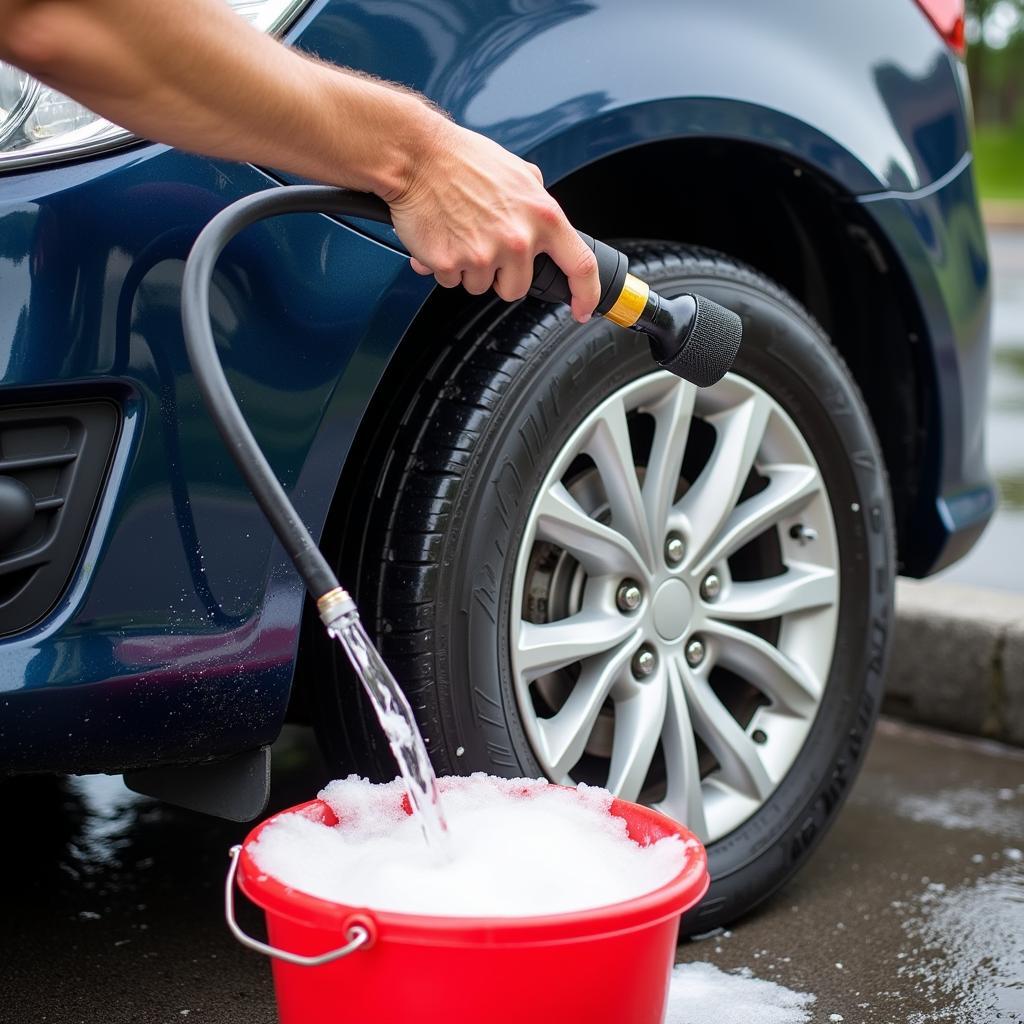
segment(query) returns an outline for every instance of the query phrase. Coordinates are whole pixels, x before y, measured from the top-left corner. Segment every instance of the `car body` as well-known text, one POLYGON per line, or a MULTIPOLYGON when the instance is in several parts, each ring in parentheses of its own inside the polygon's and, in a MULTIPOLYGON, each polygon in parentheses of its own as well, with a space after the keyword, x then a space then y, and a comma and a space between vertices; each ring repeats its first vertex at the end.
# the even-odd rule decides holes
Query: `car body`
MULTIPOLYGON (((994 490, 982 458, 990 293, 988 256, 973 180, 964 69, 912 0, 826 5, 810 0, 768 6, 739 0, 707 4, 637 0, 626 13, 614 0, 518 4, 500 0, 315 0, 288 31, 288 40, 322 57, 418 88, 464 123, 537 163, 576 225, 598 237, 674 237, 732 252, 782 282, 827 326, 861 387, 881 440, 893 489, 901 570, 916 577, 934 572, 967 551, 994 510, 994 490)), ((316 669, 301 649, 304 591, 204 414, 184 351, 178 311, 183 260, 205 221, 233 200, 287 180, 271 170, 205 159, 155 144, 139 143, 80 161, 17 170, 0 177, 0 359, 2 472, 26 478, 25 459, 41 459, 29 484, 37 499, 64 495, 65 506, 40 508, 42 541, 68 530, 48 564, 52 580, 34 589, 17 537, 0 556, 0 583, 8 583, 0 648, 0 772, 114 772, 209 761, 264 747, 277 737, 295 694, 316 669)), ((409 379, 411 350, 428 343, 457 301, 411 271, 390 228, 305 215, 261 223, 230 245, 219 265, 211 308, 222 357, 245 414, 303 518, 317 536, 351 499, 345 473, 373 422, 373 398, 409 379)))

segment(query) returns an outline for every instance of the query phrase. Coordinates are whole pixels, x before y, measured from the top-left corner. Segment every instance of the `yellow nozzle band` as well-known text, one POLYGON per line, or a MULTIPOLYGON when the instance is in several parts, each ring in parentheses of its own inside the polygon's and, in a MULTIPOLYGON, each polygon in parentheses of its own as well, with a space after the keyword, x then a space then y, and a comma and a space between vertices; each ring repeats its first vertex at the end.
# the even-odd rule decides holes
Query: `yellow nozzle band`
POLYGON ((627 274, 621 291, 614 305, 603 316, 622 327, 631 327, 636 323, 647 304, 650 290, 648 284, 632 275, 627 274))

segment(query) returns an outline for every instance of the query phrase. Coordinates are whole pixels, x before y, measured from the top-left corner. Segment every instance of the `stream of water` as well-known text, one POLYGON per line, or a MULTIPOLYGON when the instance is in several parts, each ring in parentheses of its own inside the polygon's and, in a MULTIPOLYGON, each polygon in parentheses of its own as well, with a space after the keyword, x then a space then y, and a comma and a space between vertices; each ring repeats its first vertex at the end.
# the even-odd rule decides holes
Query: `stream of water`
POLYGON ((356 614, 329 630, 331 636, 342 644, 372 703, 396 760, 406 788, 412 812, 418 819, 428 846, 440 857, 448 856, 448 835, 435 774, 409 703, 394 677, 369 639, 356 614))

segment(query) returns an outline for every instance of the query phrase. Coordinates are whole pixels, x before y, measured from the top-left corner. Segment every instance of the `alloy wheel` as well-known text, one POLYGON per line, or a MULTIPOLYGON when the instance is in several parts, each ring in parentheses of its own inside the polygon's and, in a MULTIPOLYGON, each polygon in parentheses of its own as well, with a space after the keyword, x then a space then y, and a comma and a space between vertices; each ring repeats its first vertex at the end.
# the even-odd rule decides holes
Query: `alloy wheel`
POLYGON ((721 838, 752 816, 781 782, 807 737, 825 690, 834 651, 839 609, 839 552, 828 494, 811 450, 779 402, 752 382, 732 373, 712 388, 700 389, 660 371, 640 378, 615 391, 588 415, 558 452, 532 506, 517 555, 510 627, 510 659, 521 722, 538 764, 554 782, 601 784, 626 800, 641 800, 686 823, 705 843, 721 838))

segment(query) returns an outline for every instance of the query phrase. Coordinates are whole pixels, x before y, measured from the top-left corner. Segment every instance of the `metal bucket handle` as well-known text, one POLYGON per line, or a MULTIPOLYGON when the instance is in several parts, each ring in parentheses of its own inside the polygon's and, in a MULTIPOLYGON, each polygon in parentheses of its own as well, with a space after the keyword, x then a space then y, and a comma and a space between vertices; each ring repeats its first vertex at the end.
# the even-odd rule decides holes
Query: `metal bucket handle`
POLYGON ((346 945, 319 955, 307 956, 282 950, 253 938, 242 931, 235 918, 234 909, 234 889, 241 846, 236 844, 228 851, 231 861, 226 878, 224 898, 225 918, 230 931, 239 942, 253 950, 283 961, 300 966, 319 966, 342 958, 360 949, 371 945, 374 937, 372 920, 361 916, 351 919, 345 930, 346 945))

